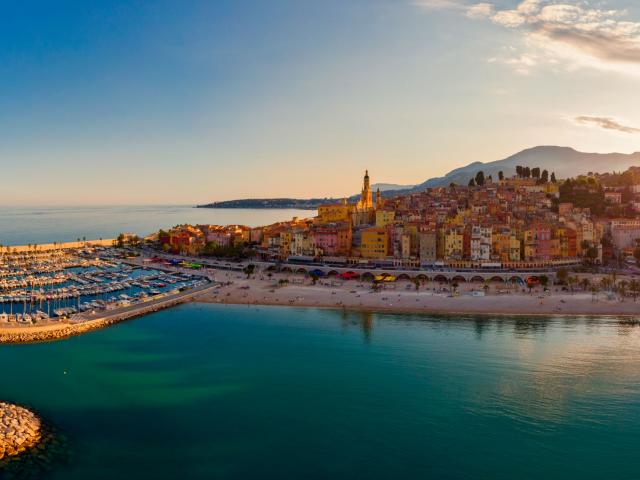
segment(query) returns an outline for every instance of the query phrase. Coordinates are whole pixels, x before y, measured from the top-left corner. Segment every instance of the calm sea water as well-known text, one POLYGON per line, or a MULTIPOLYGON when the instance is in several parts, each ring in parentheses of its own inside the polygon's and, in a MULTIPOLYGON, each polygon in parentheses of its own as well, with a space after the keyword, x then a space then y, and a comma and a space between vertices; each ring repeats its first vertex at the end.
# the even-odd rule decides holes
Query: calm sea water
POLYGON ((326 478, 551 479, 638 479, 640 469, 640 326, 604 319, 524 318, 512 319, 466 318, 348 313, 329 310, 189 304, 62 342, 0 347, 2 398, 33 406, 67 435, 72 456, 70 464, 56 465, 50 479, 316 479, 326 478))
POLYGON ((181 223, 202 224, 242 224, 250 226, 259 226, 290 219, 295 216, 303 218, 315 215, 315 211, 283 209, 199 209, 188 206, 110 206, 106 207, 0 207, 0 245, 20 245, 32 243, 42 243, 74 241, 78 238, 96 239, 101 238, 113 238, 122 232, 133 232, 143 236, 162 228, 169 228, 181 223))

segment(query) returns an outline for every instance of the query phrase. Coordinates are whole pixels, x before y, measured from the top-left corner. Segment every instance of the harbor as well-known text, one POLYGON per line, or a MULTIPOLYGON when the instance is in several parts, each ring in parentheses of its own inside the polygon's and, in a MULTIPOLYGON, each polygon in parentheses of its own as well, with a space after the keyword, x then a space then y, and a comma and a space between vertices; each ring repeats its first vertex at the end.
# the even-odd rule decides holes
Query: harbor
POLYGON ((44 252, 26 252, 7 253, 0 256, 0 342, 15 342, 38 341, 69 336, 183 302, 190 298, 194 292, 200 291, 212 285, 212 280, 206 272, 189 271, 180 267, 163 265, 150 267, 135 264, 114 248, 100 247, 86 247, 44 252))

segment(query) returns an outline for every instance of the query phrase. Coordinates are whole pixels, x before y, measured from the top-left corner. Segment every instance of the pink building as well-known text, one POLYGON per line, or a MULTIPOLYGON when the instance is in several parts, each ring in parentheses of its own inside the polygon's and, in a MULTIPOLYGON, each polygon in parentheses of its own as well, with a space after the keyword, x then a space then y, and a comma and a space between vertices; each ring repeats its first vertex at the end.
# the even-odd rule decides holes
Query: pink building
POLYGON ((320 251, 322 255, 348 255, 351 249, 352 233, 350 226, 342 224, 331 224, 329 225, 319 226, 314 228, 312 233, 313 243, 316 249, 320 251))

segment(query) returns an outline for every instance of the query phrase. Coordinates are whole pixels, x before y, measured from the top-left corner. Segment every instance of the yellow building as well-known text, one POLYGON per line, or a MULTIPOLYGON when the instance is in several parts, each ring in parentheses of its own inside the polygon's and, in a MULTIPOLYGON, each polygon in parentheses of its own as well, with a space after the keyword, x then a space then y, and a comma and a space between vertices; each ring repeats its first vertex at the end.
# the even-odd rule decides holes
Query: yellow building
POLYGON ((351 205, 349 205, 345 199, 342 203, 336 204, 320 205, 318 208, 318 215, 319 223, 323 224, 345 222, 351 222, 351 213, 353 209, 351 205))
POLYGON ((444 239, 445 243, 444 254, 446 259, 462 259, 463 257, 464 237, 463 230, 458 228, 449 228, 445 233, 445 237, 444 239))
POLYGON ((380 209, 376 211, 376 227, 385 227, 388 225, 393 223, 395 218, 395 211, 393 210, 380 209))
POLYGON ((510 249, 509 254, 509 261, 521 261, 521 241, 514 232, 510 237, 509 240, 510 249))
POLYGON ((293 241, 293 233, 291 229, 287 229, 280 232, 280 253, 283 258, 287 257, 290 254, 292 241, 293 241))
POLYGON ((384 258, 387 256, 388 248, 388 243, 389 243, 387 230, 383 228, 374 227, 366 229, 361 232, 361 249, 360 247, 361 256, 365 258, 384 258))
POLYGON ((492 242, 493 255, 498 258, 503 262, 512 261, 520 261, 520 255, 521 243, 516 234, 511 228, 500 228, 493 231, 492 242))

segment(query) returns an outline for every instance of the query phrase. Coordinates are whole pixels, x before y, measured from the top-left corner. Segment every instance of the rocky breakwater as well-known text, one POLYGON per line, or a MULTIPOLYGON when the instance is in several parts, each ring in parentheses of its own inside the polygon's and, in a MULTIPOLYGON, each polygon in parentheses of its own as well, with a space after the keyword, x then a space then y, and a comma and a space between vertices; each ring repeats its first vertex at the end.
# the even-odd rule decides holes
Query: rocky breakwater
POLYGON ((79 316, 74 317, 67 323, 63 323, 46 326, 39 326, 17 327, 0 329, 0 344, 6 343, 8 344, 42 342, 58 340, 85 333, 167 308, 194 300, 196 296, 204 294, 213 288, 210 284, 196 289, 157 299, 141 304, 137 304, 117 310, 102 313, 102 317, 91 319, 83 318, 79 316))
POLYGON ((38 445, 42 438, 42 427, 40 419, 32 412, 26 409, 12 404, 4 403, 0 403, 0 460, 9 457, 17 456, 38 445))
POLYGON ((70 452, 68 442, 65 436, 58 433, 54 427, 41 419, 34 413, 28 409, 11 404, 0 402, 0 480, 39 480, 45 477, 58 466, 70 463, 70 452))

